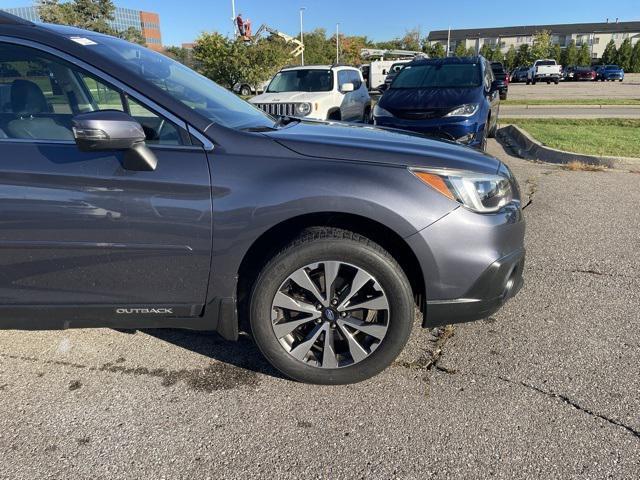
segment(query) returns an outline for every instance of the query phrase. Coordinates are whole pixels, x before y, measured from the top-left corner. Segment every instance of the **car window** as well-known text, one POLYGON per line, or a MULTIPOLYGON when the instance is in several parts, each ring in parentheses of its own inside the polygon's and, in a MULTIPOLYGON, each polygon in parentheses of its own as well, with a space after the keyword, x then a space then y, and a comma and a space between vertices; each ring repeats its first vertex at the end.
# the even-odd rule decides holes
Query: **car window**
POLYGON ((362 85, 362 81, 361 80, 360 75, 357 71, 353 70, 349 71, 350 82, 354 84, 354 86, 355 90, 356 90, 360 89, 362 85))
POLYGON ((73 141, 72 119, 77 114, 103 110, 118 110, 130 113, 143 125, 149 143, 173 145, 181 144, 182 137, 177 126, 128 98, 120 91, 74 65, 38 50, 16 45, 0 44, 0 130, 5 138, 62 141, 73 141))
POLYGON ((266 93, 300 92, 324 92, 333 90, 333 74, 331 70, 323 69, 302 69, 298 70, 289 70, 279 72, 270 83, 266 93))
POLYGON ((420 88, 466 88, 477 87, 482 84, 481 68, 479 63, 446 63, 435 62, 429 63, 408 65, 400 71, 391 86, 392 89, 420 88))
POLYGON ((342 86, 347 83, 351 83, 352 82, 352 78, 350 74, 350 71, 344 70, 342 70, 338 72, 338 81, 339 89, 342 89, 342 86))

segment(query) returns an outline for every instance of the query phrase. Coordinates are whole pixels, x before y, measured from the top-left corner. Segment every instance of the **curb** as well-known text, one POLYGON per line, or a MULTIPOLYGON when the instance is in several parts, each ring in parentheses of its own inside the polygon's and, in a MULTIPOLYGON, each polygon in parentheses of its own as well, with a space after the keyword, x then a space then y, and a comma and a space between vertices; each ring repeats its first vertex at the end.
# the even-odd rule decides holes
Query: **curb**
POLYGON ((512 148, 519 157, 529 160, 558 164, 566 164, 576 161, 590 165, 596 165, 611 168, 619 168, 627 165, 640 166, 640 159, 621 157, 600 157, 564 151, 545 146, 534 138, 527 132, 520 128, 514 125, 506 125, 497 131, 497 138, 506 145, 512 148))
POLYGON ((531 110, 558 109, 556 108, 569 109, 619 109, 640 110, 640 104, 632 105, 623 105, 593 104, 589 105, 569 104, 526 104, 522 105, 502 105, 501 110, 516 110, 520 109, 531 110))

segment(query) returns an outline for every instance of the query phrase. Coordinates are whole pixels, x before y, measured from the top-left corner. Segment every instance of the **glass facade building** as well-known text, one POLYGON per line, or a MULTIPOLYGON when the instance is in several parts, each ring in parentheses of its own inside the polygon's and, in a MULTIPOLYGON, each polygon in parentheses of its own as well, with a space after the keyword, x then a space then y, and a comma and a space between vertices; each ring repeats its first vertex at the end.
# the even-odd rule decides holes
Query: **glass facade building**
MULTIPOLYGON (((156 50, 162 50, 160 23, 158 14, 133 9, 116 7, 114 14, 114 20, 110 22, 110 26, 115 30, 121 32, 132 28, 140 32, 145 39, 147 47, 156 50)), ((36 6, 25 7, 9 8, 1 9, 32 22, 40 22, 41 20, 36 6)))

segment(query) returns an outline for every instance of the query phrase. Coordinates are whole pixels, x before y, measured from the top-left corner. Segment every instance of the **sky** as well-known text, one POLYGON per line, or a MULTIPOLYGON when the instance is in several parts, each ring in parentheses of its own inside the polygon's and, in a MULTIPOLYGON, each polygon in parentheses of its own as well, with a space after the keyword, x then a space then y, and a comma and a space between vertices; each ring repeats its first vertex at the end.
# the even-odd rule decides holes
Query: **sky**
MULTIPOLYGON (((602 0, 503 0, 494 2, 474 0, 252 0, 236 0, 236 9, 246 18, 251 19, 255 29, 263 23, 289 34, 296 35, 300 32, 299 9, 304 6, 304 30, 323 28, 333 32, 339 22, 341 31, 350 35, 365 35, 374 40, 386 40, 401 36, 408 30, 418 26, 425 35, 431 30, 488 27, 534 24, 601 22, 618 17, 622 21, 640 21, 640 0, 615 0, 610 3, 602 0)), ((231 0, 115 0, 116 5, 131 8, 155 12, 160 14, 163 41, 164 45, 177 45, 195 40, 203 31, 218 31, 225 34, 231 32, 231 0)), ((0 8, 28 6, 34 2, 28 0, 0 0, 0 8)))

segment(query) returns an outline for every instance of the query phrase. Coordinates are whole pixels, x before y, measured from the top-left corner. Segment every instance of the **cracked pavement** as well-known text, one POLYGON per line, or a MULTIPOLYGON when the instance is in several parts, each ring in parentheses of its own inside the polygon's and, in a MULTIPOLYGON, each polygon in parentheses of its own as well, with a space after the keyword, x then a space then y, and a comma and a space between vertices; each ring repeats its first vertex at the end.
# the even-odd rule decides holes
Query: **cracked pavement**
POLYGON ((430 331, 417 328, 401 358, 382 375, 361 384, 342 387, 321 387, 297 384, 283 379, 264 362, 249 339, 233 345, 213 335, 176 331, 131 331, 0 332, 0 478, 23 479, 58 478, 265 478, 427 478, 636 479, 640 470, 640 201, 640 175, 623 171, 574 172, 509 157, 497 143, 490 143, 491 152, 509 163, 525 191, 528 254, 524 289, 495 316, 485 321, 430 331))

